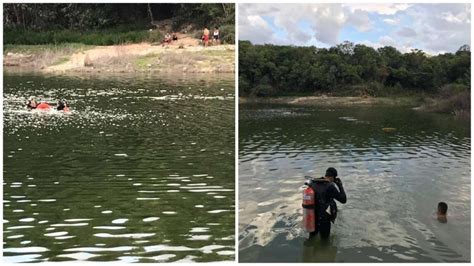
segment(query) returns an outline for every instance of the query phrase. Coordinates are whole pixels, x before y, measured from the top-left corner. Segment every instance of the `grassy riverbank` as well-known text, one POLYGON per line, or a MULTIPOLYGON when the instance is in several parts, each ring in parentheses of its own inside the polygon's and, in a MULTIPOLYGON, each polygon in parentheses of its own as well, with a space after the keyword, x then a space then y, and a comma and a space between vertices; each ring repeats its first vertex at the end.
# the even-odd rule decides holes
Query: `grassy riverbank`
POLYGON ((309 105, 320 106, 336 106, 359 105, 399 105, 415 107, 420 105, 424 99, 417 97, 356 97, 352 96, 342 97, 330 97, 322 95, 323 96, 285 96, 277 97, 255 98, 240 97, 238 102, 242 104, 249 103, 256 103, 279 104, 302 105, 311 106, 309 105))
POLYGON ((35 69, 36 68, 40 69, 47 66, 59 64, 65 62, 72 54, 84 51, 93 47, 94 46, 86 45, 79 43, 67 43, 65 44, 59 44, 55 45, 51 44, 39 45, 14 45, 8 44, 4 45, 3 55, 4 59, 3 63, 4 67, 22 67, 35 69))
POLYGON ((447 113, 455 115, 456 117, 465 118, 469 119, 471 110, 471 94, 469 89, 463 86, 459 85, 451 85, 440 88, 438 94, 433 97, 425 98, 424 103, 420 106, 420 110, 423 110, 431 112, 443 113, 447 113))
POLYGON ((150 43, 131 44, 127 45, 96 46, 72 43, 53 45, 5 45, 3 66, 11 70, 24 70, 67 73, 72 72, 139 72, 194 73, 234 73, 235 45, 225 45, 206 47, 200 46, 198 40, 188 37, 184 37, 179 41, 170 45, 154 45, 150 43))
POLYGON ((307 106, 327 106, 376 105, 391 105, 404 106, 422 111, 451 114, 459 118, 466 119, 470 119, 470 91, 464 88, 453 86, 440 88, 439 93, 433 94, 420 93, 408 95, 404 94, 378 97, 364 96, 345 96, 309 95, 289 96, 267 97, 239 97, 239 103, 244 104, 250 103, 279 104, 283 104, 307 106))

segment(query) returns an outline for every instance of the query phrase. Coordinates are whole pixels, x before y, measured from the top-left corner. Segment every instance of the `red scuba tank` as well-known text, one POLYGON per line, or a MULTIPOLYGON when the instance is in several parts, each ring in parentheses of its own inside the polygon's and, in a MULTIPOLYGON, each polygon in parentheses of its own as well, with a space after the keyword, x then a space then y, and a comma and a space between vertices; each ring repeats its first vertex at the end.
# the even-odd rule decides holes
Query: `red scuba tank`
POLYGON ((305 231, 310 233, 315 231, 316 229, 316 225, 315 220, 316 222, 315 205, 315 193, 313 189, 309 186, 304 189, 303 194, 303 205, 302 203, 303 211, 303 228, 305 231))

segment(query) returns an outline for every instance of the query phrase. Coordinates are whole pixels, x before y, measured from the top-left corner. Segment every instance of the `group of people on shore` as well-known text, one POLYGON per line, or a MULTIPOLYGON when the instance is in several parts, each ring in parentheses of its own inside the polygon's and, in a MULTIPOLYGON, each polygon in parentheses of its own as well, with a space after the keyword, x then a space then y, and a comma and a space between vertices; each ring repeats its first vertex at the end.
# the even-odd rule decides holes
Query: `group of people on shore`
MULTIPOLYGON (((219 28, 216 26, 214 29, 212 36, 211 44, 214 45, 220 45, 220 41, 221 37, 220 35, 219 28)), ((202 42, 204 46, 205 47, 209 46, 210 31, 209 30, 206 26, 203 31, 203 34, 201 38, 202 42)))
MULTIPOLYGON (((204 28, 203 33, 201 37, 201 41, 204 47, 206 47, 210 45, 220 45, 221 41, 220 42, 221 38, 219 29, 216 25, 212 34, 212 39, 210 35, 210 30, 206 27, 204 28), (211 43, 208 42, 210 41, 211 43)), ((162 42, 160 43, 163 45, 168 45, 175 41, 178 41, 178 36, 176 32, 168 33, 170 32, 166 33, 162 42)))
POLYGON ((166 33, 163 42, 162 40, 162 44, 169 44, 173 42, 174 41, 178 41, 178 37, 176 32, 172 32, 174 33, 169 34, 171 33, 166 33))

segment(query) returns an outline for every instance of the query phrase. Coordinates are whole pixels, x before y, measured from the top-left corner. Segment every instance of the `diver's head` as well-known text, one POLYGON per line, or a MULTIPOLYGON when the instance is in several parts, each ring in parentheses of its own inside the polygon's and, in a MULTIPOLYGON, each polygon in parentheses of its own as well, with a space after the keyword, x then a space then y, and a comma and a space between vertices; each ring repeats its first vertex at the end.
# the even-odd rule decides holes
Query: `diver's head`
POLYGON ((447 214, 448 206, 445 202, 439 202, 438 205, 438 212, 437 210, 438 215, 445 215, 447 214))
POLYGON ((338 174, 336 169, 332 167, 330 167, 326 170, 325 177, 325 178, 332 182, 334 182, 338 174))

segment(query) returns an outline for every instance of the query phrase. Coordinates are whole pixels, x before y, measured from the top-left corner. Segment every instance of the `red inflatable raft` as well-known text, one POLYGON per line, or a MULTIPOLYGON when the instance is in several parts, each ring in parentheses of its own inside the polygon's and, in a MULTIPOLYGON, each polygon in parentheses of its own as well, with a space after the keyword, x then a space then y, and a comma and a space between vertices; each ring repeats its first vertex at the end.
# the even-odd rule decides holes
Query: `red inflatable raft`
POLYGON ((48 111, 52 109, 52 107, 48 104, 44 102, 41 103, 36 106, 36 109, 44 111, 48 111))

